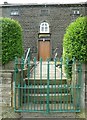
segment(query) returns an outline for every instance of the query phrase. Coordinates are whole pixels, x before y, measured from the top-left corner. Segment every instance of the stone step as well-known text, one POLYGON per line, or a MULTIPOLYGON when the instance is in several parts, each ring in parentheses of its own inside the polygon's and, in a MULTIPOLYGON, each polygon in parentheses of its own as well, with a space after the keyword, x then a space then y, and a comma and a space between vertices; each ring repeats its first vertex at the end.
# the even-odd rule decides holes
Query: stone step
MULTIPOLYGON (((36 78, 35 80, 32 78, 28 78, 30 79, 26 78, 23 80, 27 83, 25 84, 28 84, 28 82, 33 85, 34 84, 38 85, 39 83, 39 85, 42 84, 40 85, 47 84, 47 79, 45 78, 39 79, 41 78, 36 78)), ((57 84, 55 85, 63 84, 67 84, 67 82, 66 78, 62 78, 62 80, 59 78, 58 77, 55 81, 55 79, 50 79, 49 82, 50 85, 54 85, 57 84)))
MULTIPOLYGON (((20 91, 23 90, 27 90, 25 91, 31 93, 32 93, 36 92, 34 93, 47 93, 47 90, 48 86, 46 85, 32 85, 28 86, 30 87, 26 86, 26 89, 24 87, 20 87, 20 91), (23 89, 23 88, 24 88, 25 89, 23 89)), ((70 91, 70 87, 68 85, 64 84, 65 85, 49 85, 49 92, 52 93, 68 93, 70 91)))
MULTIPOLYGON (((47 85, 39 85, 35 84, 35 85, 26 86, 26 89, 47 89, 48 87, 47 85)), ((71 87, 66 84, 61 84, 63 85, 49 85, 49 86, 49 90, 50 88, 55 89, 69 89, 67 88, 71 87)), ((20 88, 21 88, 21 87, 20 86, 20 88)))
MULTIPOLYGON (((49 117, 53 117, 55 113, 56 113, 56 117, 58 115, 58 112, 56 113, 56 111, 62 112, 62 114, 61 113, 59 113, 59 117, 57 117, 61 119, 60 117, 60 114, 63 117, 65 115, 66 116, 66 114, 68 113, 68 114, 71 114, 70 112, 69 113, 64 111, 72 110, 71 111, 75 111, 75 106, 72 103, 55 103, 54 101, 53 103, 49 103, 49 110, 52 110, 55 111, 54 113, 51 114, 52 113, 48 114, 49 117), (63 114, 63 110, 65 113, 63 114), (51 116, 50 116, 51 115, 51 116)), ((26 109, 26 112, 28 110, 29 111, 29 110, 32 111, 32 110, 38 110, 39 111, 40 110, 41 111, 42 110, 43 111, 43 110, 46 111, 47 110, 47 104, 44 102, 43 103, 39 103, 37 104, 37 103, 36 104, 34 103, 33 105, 31 101, 30 104, 26 103, 23 104, 22 108, 21 107, 19 109, 22 110, 22 111, 26 109)), ((64 120, 65 119, 65 120, 68 120, 68 119, 65 119, 65 116, 64 119, 61 120, 64 120)), ((27 117, 29 113, 27 114, 27 117)), ((41 117, 42 117, 42 114, 41 114, 41 117)), ((53 118, 51 119, 52 120, 53 118)), ((32 116, 33 117, 33 115, 32 116)), ((72 112, 73 113, 73 112, 72 112)), ((31 113, 30 114, 31 114, 31 113)), ((32 113, 33 114, 33 113, 32 113)), ((46 116, 45 116, 46 117, 46 116)), ((46 119, 47 120, 47 119, 46 119)), ((57 119, 56 120, 57 120, 57 119)), ((73 119, 72 120, 73 120, 73 119)))
POLYGON ((45 101, 46 102, 48 98, 49 102, 71 102, 71 98, 72 99, 70 94, 69 93, 67 94, 55 94, 51 93, 53 94, 49 94, 49 97, 47 97, 47 94, 25 94, 24 97, 23 101, 26 102, 28 100, 29 97, 29 101, 34 102, 34 101, 39 102, 44 102, 45 101), (26 101, 25 100, 26 98, 26 101))

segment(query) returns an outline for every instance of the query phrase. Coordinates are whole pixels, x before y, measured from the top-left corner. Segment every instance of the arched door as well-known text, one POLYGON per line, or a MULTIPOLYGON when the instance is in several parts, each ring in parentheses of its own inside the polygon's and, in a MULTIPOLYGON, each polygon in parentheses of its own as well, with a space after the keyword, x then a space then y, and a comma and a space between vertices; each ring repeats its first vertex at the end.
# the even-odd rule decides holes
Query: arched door
POLYGON ((43 21, 40 25, 40 30, 38 44, 38 61, 41 57, 43 60, 44 61, 46 61, 47 58, 50 58, 50 35, 49 31, 50 33, 49 28, 49 24, 47 22, 43 21))

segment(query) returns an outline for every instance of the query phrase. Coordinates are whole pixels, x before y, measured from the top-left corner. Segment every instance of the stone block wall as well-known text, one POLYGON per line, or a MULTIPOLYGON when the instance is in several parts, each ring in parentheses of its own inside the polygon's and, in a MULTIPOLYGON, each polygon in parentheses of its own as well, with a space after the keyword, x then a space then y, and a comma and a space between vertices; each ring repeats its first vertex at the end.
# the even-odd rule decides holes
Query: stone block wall
POLYGON ((62 42, 63 44, 63 39, 67 26, 78 17, 81 15, 84 16, 86 13, 86 8, 85 4, 62 4, 64 5, 60 4, 41 4, 42 5, 38 4, 18 5, 13 5, 7 4, 9 5, 3 5, 2 8, 2 16, 4 17, 8 17, 18 20, 21 25, 23 29, 23 44, 25 52, 26 50, 26 49, 30 47, 32 52, 32 55, 37 57, 38 55, 38 34, 40 31, 40 23, 44 21, 48 22, 50 27, 51 38, 50 43, 51 41, 51 58, 53 55, 53 51, 57 46, 58 48, 58 57, 61 57, 63 49, 62 42), (17 15, 11 15, 11 11, 13 10, 17 10, 19 14, 17 15), (74 11, 78 9, 80 14, 75 14, 74 16, 74 11))
POLYGON ((3 109, 4 106, 12 106, 12 73, 8 73, 4 72, 6 73, 0 73, 1 82, 0 85, 0 105, 3 109))
POLYGON ((14 105, 12 104, 14 104, 13 100, 14 102, 13 95, 13 73, 11 72, 4 71, 2 74, 0 70, 0 120, 5 119, 3 118, 7 119, 11 119, 15 118, 19 120, 21 118, 21 114, 17 113, 14 112, 14 105))

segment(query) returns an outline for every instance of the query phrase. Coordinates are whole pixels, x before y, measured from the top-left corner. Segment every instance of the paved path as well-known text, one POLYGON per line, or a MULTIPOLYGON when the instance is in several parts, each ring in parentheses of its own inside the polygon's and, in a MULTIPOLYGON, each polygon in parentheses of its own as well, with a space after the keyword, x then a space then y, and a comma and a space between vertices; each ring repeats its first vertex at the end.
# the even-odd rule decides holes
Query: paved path
MULTIPOLYGON (((48 63, 47 62, 42 62, 42 72, 41 72, 41 68, 40 67, 41 67, 40 62, 38 62, 35 69, 35 78, 40 78, 41 77, 41 73, 42 73, 42 79, 44 79, 45 78, 46 79, 47 78, 47 74, 48 74, 47 69, 48 69, 48 63)), ((61 78, 61 74, 62 74, 62 78, 65 78, 64 74, 61 73, 61 68, 58 67, 57 66, 55 71, 55 65, 54 65, 54 62, 50 62, 50 64, 49 64, 49 77, 50 79, 55 79, 55 75, 56 75, 56 80, 57 78, 61 78), (56 73, 56 74, 55 74, 56 73)), ((33 76, 32 77, 34 77, 34 71, 33 71, 33 76)))

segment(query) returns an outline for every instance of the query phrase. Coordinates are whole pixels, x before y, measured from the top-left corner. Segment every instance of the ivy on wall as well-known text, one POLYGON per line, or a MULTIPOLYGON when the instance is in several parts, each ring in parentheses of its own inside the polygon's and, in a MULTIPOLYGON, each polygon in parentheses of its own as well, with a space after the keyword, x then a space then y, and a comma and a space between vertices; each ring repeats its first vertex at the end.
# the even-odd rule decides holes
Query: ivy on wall
POLYGON ((15 56, 20 57, 23 55, 23 51, 22 40, 22 29, 19 23, 18 22, 18 21, 8 18, 0 18, 0 29, 1 27, 0 32, 0 37, 2 41, 2 64, 6 64, 7 63, 15 58, 15 56))

